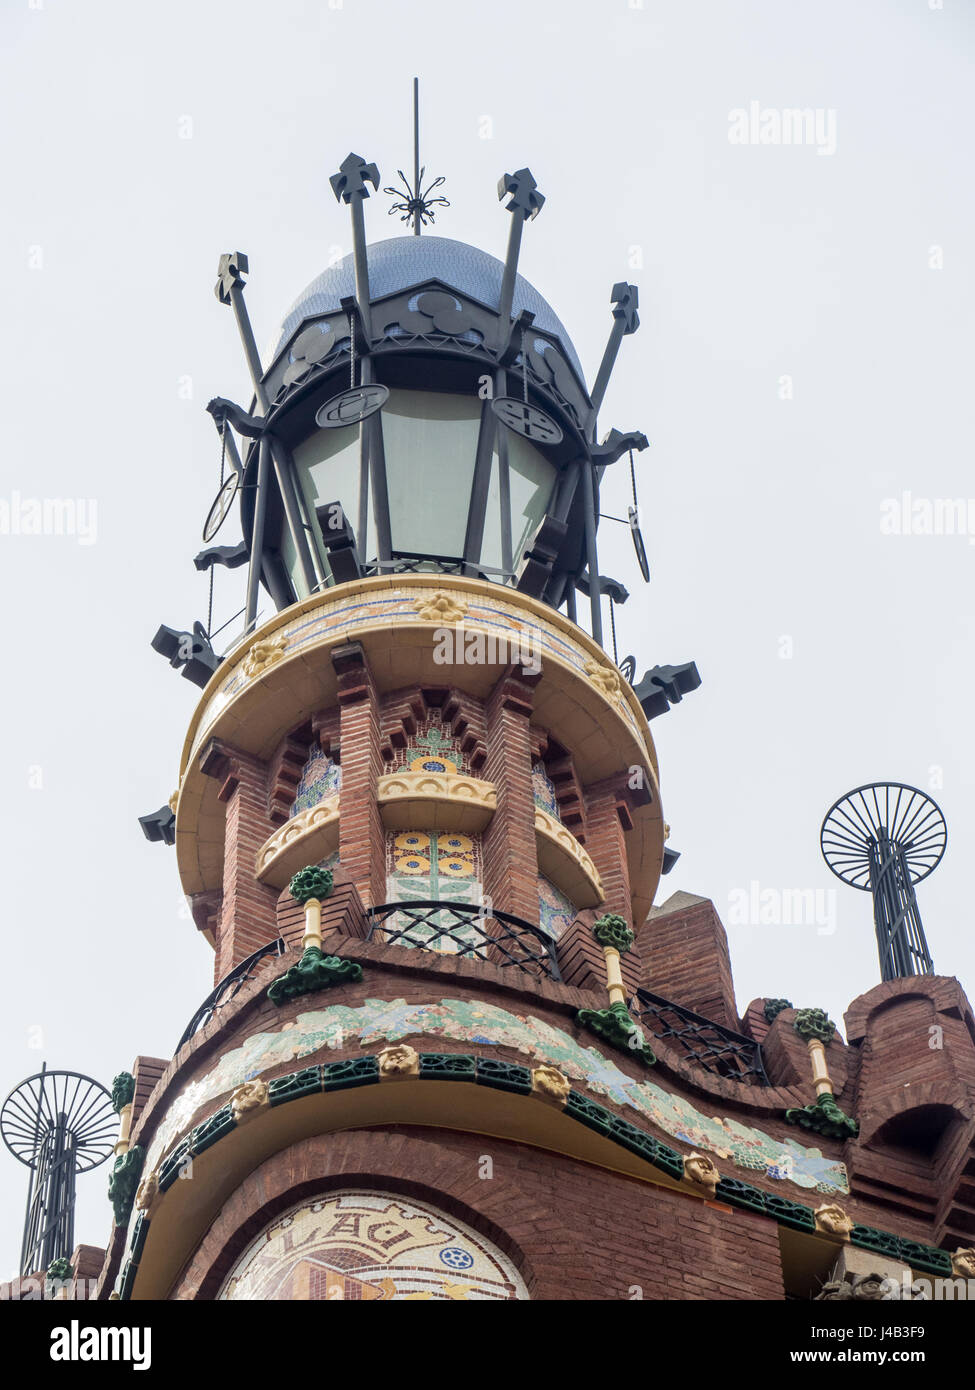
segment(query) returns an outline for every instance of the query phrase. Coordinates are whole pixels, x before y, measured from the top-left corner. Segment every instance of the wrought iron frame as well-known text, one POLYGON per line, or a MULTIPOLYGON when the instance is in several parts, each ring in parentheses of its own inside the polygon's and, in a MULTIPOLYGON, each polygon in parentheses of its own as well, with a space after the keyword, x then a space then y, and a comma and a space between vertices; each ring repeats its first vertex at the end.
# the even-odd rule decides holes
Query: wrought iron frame
POLYGON ((765 1086, 770 1084, 765 1069, 761 1046, 755 1040, 669 1000, 640 988, 630 1000, 630 1008, 655 1037, 673 1041, 683 1052, 684 1058, 712 1074, 746 1084, 765 1086), (677 1022, 671 1022, 667 1016, 672 1016, 677 1022))
POLYGON ((101 1164, 112 1154, 117 1133, 117 1121, 108 1089, 86 1074, 48 1069, 45 1064, 40 1072, 22 1081, 7 1097, 0 1112, 0 1132, 9 1151, 31 1170, 22 1239, 20 1273, 25 1277, 48 1268, 55 1259, 71 1256, 74 1244, 74 1215, 76 1195, 75 1176, 101 1164))
POLYGON ((366 940, 381 940, 384 944, 399 945, 488 962, 503 968, 514 967, 533 977, 561 981, 555 941, 539 927, 514 915, 494 909, 488 913, 482 905, 433 900, 411 900, 388 903, 373 907, 368 913, 369 927, 366 940), (468 931, 473 927, 479 939, 474 945, 463 936, 454 934, 460 927, 468 931), (407 917, 407 924, 392 929, 383 924, 396 915, 407 917), (451 941, 456 950, 443 952, 430 942, 451 941), (409 939, 418 928, 430 929, 433 936, 409 939), (456 919, 446 924, 436 919, 446 913, 456 919))
POLYGON ((824 819, 820 835, 822 855, 833 873, 849 886, 871 893, 882 980, 934 973, 913 887, 936 869, 946 849, 947 830, 943 814, 933 799, 919 789, 902 783, 871 783, 856 788, 835 802, 824 819))
MULTIPOLYGON (((497 188, 511 219, 497 302, 488 307, 450 285, 430 280, 372 302, 364 216, 364 202, 381 183, 378 167, 350 153, 330 181, 335 198, 348 206, 352 224, 354 295, 343 298, 334 312, 301 321, 264 371, 242 295, 248 257, 237 251, 220 257, 216 297, 233 308, 261 416, 249 417, 239 410, 233 424, 251 438, 242 498, 242 525, 250 558, 245 623, 248 632, 256 621, 258 583, 263 581, 279 606, 283 597, 275 550, 265 542, 274 529, 267 503, 280 510, 296 554, 301 583, 289 584, 298 600, 328 585, 330 578, 316 542, 316 526, 287 446, 292 408, 326 377, 351 362, 354 387, 357 342, 360 386, 376 381, 376 363, 384 356, 410 349, 416 354, 480 360, 493 377, 494 397, 507 395, 509 373, 519 370, 525 405, 551 409, 566 449, 550 456, 559 473, 543 521, 545 545, 532 543, 524 555, 513 555, 508 508, 502 506, 501 573, 546 602, 575 618, 575 587, 587 579, 593 637, 602 642, 601 590, 596 542, 599 482, 612 457, 597 442, 597 415, 623 339, 639 327, 636 287, 622 282, 612 287, 612 327, 591 396, 571 351, 558 334, 534 328, 534 313, 512 314, 523 230, 546 202, 528 167, 504 174, 497 188), (423 291, 435 289, 452 299, 458 322, 444 327, 439 311, 423 306, 423 291), (327 325, 329 343, 292 356, 292 346, 318 322, 327 325), (268 463, 273 464, 276 490, 272 485, 268 463)), ((360 547, 367 532, 370 491, 377 535, 377 557, 346 553, 342 579, 364 563, 388 565, 393 558, 381 415, 378 411, 360 424, 360 505, 354 533, 360 547)), ((483 519, 495 451, 502 502, 508 489, 507 430, 485 401, 479 427, 464 550, 468 573, 477 573, 483 537, 483 519)), ((431 214, 419 162, 417 88, 414 84, 414 186, 407 186, 406 212, 416 234, 431 214)), ((518 430, 544 450, 548 441, 526 427, 518 430)))
MULTIPOLYGON (((525 362, 529 403, 554 414, 563 430, 563 444, 545 452, 556 470, 545 516, 566 523, 574 518, 543 598, 554 607, 573 606, 575 581, 584 573, 599 572, 594 542, 598 513, 598 478, 589 457, 588 431, 592 417, 591 404, 555 333, 531 328, 531 336, 557 355, 566 388, 570 382, 577 398, 571 401, 552 377, 546 382, 535 365, 533 347, 525 362), (580 478, 588 472, 592 488, 579 487, 580 478)), ((474 387, 478 364, 492 377, 495 395, 506 394, 509 369, 521 372, 520 352, 500 366, 504 348, 489 335, 491 311, 441 282, 433 279, 372 304, 373 314, 382 318, 403 310, 412 298, 429 290, 448 294, 464 309, 482 317, 484 331, 474 343, 446 333, 383 335, 357 349, 362 381, 389 378, 383 363, 407 360, 409 350, 435 353, 441 360, 465 361, 474 387)), ((303 436, 300 426, 309 404, 329 397, 349 370, 350 338, 337 334, 331 350, 299 379, 285 385, 281 379, 296 338, 318 323, 339 329, 347 314, 342 310, 303 321, 282 348, 264 377, 266 396, 274 401, 267 414, 267 437, 272 437, 281 468, 287 468, 298 504, 306 511, 290 446, 303 436)), ((483 404, 476 441, 463 556, 464 574, 500 576, 504 582, 517 581, 525 556, 514 554, 508 511, 502 507, 502 564, 499 569, 480 564, 486 506, 496 450, 501 492, 507 485, 507 434, 485 400, 483 404)), ((400 552, 392 548, 382 415, 381 410, 360 425, 360 502, 354 526, 357 547, 368 530, 370 513, 376 516, 377 555, 367 556, 356 550, 361 574, 392 568, 400 552)), ((272 515, 259 518, 260 492, 257 473, 263 441, 252 441, 246 460, 247 485, 242 493, 244 534, 273 533, 279 520, 289 525, 287 510, 278 494, 272 494, 272 515)), ((316 520, 304 515, 303 527, 320 589, 329 582, 318 564, 318 547, 311 543, 316 520)), ((443 573, 455 572, 456 557, 444 556, 443 573)), ((597 592, 594 623, 597 640, 602 640, 597 592)))

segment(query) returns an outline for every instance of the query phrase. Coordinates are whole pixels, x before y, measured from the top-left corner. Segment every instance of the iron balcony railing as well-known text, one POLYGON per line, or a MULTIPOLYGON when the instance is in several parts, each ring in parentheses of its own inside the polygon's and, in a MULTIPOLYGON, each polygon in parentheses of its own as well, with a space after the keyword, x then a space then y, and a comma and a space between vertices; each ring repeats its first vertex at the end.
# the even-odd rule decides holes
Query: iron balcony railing
POLYGON ((481 905, 428 900, 394 902, 374 907, 368 914, 370 924, 367 939, 485 961, 503 967, 514 967, 532 976, 559 981, 560 977, 554 941, 539 927, 508 913, 494 910, 488 914, 481 905))
POLYGON ((674 1043, 685 1059, 713 1074, 729 1079, 749 1084, 766 1086, 770 1084, 766 1074, 760 1045, 753 1040, 701 1015, 643 989, 638 989, 630 1002, 630 1009, 654 1036, 674 1043))
MULTIPOLYGON (((554 941, 539 927, 514 915, 495 910, 488 915, 481 905, 428 900, 391 902, 372 908, 367 915, 369 926, 366 939, 489 962, 503 968, 511 966, 533 977, 561 981, 554 941)), ((761 1048, 757 1042, 693 1011, 641 988, 630 1000, 629 1009, 655 1037, 672 1041, 685 1059, 714 1075, 749 1084, 768 1086, 761 1048)), ((197 1010, 177 1044, 176 1052, 201 1030, 219 1009, 231 1001, 268 958, 282 956, 288 948, 281 938, 263 945, 224 977, 197 1010)))
MULTIPOLYGON (((369 927, 367 939, 488 961, 502 967, 513 966, 534 977, 561 980, 554 943, 540 928, 511 914, 498 911, 486 915, 481 905, 425 900, 378 905, 368 913, 369 927)), ((259 948, 225 976, 203 1002, 180 1037, 176 1052, 207 1024, 219 1009, 229 1003, 255 974, 266 958, 283 956, 287 948, 283 939, 279 938, 259 948)))
POLYGON ((221 980, 195 1013, 177 1045, 176 1052, 190 1039, 206 1025, 217 1010, 226 1005, 255 974, 259 966, 267 957, 284 955, 287 945, 281 937, 264 945, 240 963, 221 980))

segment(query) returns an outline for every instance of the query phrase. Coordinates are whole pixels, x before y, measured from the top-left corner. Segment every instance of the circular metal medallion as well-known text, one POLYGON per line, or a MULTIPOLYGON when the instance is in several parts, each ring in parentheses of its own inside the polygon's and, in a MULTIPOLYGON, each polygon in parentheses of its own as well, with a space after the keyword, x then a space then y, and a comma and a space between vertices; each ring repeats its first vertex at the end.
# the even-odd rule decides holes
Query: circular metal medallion
POLYGON ((236 472, 232 472, 225 481, 218 492, 212 504, 207 516, 202 533, 204 542, 208 542, 215 536, 230 510, 239 486, 239 476, 236 472))
POLYGON ((562 441, 563 433, 559 425, 543 411, 514 397, 499 397, 491 402, 491 410, 508 428, 537 444, 555 445, 562 441))
POLYGON ((638 518, 637 507, 628 506, 628 517, 633 543, 639 566, 645 582, 650 582, 650 570, 638 518))
POLYGON ((389 388, 379 383, 372 383, 350 388, 333 397, 320 407, 314 419, 321 428, 336 428, 348 426, 364 420, 380 409, 389 398, 389 388))

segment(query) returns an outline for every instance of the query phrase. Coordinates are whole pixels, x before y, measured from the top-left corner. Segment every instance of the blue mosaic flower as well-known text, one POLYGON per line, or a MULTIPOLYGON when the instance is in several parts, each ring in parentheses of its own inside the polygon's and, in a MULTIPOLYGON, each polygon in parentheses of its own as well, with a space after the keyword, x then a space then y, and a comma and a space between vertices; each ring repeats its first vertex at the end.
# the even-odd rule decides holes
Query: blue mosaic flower
POLYGON ((468 1252, 456 1247, 449 1247, 439 1252, 439 1257, 442 1263, 454 1270, 462 1270, 469 1269, 474 1263, 473 1257, 468 1252))

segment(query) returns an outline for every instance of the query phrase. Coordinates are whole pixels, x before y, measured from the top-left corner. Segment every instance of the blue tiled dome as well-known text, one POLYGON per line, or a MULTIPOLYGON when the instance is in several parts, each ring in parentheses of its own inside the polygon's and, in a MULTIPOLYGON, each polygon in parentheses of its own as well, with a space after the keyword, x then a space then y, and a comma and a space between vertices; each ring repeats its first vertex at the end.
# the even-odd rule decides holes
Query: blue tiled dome
MULTIPOLYGON (((440 236, 410 236, 393 238, 370 245, 368 249, 370 292, 374 300, 435 277, 489 307, 497 305, 503 270, 503 262, 476 247, 440 236)), ((268 361, 272 360, 296 328, 307 318, 335 310, 342 297, 354 295, 354 261, 351 254, 315 278, 296 299, 283 320, 268 361)), ((514 317, 523 309, 535 314, 535 327, 558 335, 574 368, 584 382, 581 366, 569 336, 555 312, 529 282, 519 275, 516 280, 513 302, 514 317)))

